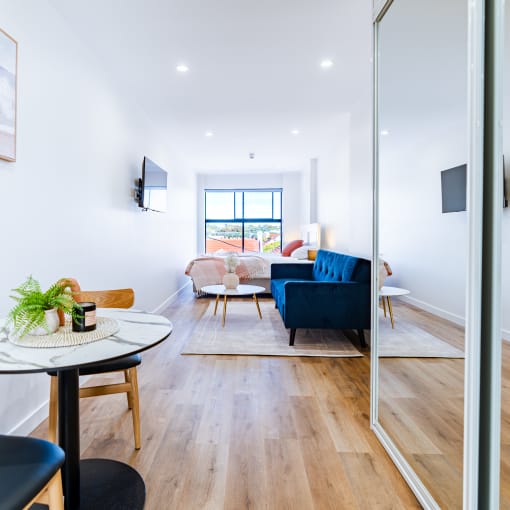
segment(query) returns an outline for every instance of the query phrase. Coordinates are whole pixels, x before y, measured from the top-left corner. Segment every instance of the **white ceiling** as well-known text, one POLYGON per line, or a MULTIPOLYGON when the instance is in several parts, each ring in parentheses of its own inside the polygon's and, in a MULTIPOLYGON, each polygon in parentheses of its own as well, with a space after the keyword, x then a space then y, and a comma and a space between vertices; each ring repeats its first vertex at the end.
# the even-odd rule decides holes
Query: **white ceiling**
POLYGON ((294 170, 307 167, 308 161, 334 146, 341 118, 361 96, 366 101, 370 72, 370 0, 49 0, 127 96, 144 110, 159 131, 168 135, 169 147, 193 168, 201 171, 294 170), (320 69, 319 62, 326 57, 335 61, 330 70, 320 69), (191 70, 186 74, 179 74, 174 67, 185 62, 191 70), (294 127, 300 130, 298 137, 289 134, 294 127), (214 137, 204 137, 207 130, 214 131, 214 137), (250 151, 255 153, 254 161, 247 158, 250 151))

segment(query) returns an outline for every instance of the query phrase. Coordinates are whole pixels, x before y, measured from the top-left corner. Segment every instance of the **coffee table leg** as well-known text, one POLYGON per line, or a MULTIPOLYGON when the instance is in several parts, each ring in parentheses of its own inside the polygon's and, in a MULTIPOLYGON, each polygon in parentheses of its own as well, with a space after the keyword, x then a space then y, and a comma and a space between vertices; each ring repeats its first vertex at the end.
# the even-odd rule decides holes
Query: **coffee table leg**
POLYGON ((391 300, 390 296, 387 296, 388 307, 391 321, 392 327, 393 330, 394 328, 394 320, 392 308, 391 300))
POLYGON ((256 294, 253 294, 253 297, 255 301, 258 312, 260 319, 262 319, 262 316, 258 300, 256 294))
POLYGON ((219 300, 219 294, 217 294, 215 302, 214 315, 216 315, 217 311, 218 304, 219 300))
POLYGON ((222 321, 222 327, 224 327, 226 318, 227 300, 227 296, 225 293, 224 298, 223 314, 222 321))

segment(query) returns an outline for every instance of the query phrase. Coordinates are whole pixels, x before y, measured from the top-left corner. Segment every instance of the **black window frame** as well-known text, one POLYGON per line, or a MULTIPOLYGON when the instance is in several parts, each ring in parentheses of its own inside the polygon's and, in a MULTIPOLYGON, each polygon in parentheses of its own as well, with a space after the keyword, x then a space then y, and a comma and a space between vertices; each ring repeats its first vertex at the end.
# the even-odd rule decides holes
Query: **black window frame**
POLYGON ((207 225, 210 223, 241 224, 241 247, 242 253, 245 253, 245 224, 250 223, 274 223, 280 225, 280 254, 282 250, 283 231, 282 226, 283 188, 206 188, 204 191, 204 248, 207 254, 207 225), (272 218, 245 218, 245 193, 252 193, 255 192, 272 192, 272 218), (233 217, 221 219, 207 219, 207 193, 213 193, 215 192, 229 192, 233 193, 233 217), (236 193, 242 193, 242 218, 236 217, 236 193), (279 218, 275 218, 275 193, 279 193, 280 197, 279 212, 279 218))

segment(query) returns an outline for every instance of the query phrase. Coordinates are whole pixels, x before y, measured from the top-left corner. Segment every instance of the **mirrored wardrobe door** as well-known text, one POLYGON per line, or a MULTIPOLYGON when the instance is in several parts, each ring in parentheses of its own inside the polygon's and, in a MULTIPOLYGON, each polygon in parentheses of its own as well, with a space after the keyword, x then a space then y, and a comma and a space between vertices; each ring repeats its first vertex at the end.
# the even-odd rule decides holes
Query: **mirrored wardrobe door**
MULTIPOLYGON (((500 509, 510 510, 510 208, 504 207, 502 218, 502 284, 501 288, 503 341, 502 348, 501 426, 500 499, 500 509)), ((503 130, 502 134, 503 150, 503 174, 505 181, 505 199, 508 200, 510 188, 510 60, 510 7, 507 3, 504 24, 505 46, 503 54, 503 130)), ((503 204, 508 206, 508 202, 503 204)))
POLYGON ((462 509, 464 407, 464 328, 468 234, 466 195, 468 149, 467 144, 467 2, 463 0, 394 0, 378 24, 378 94, 378 183, 379 301, 376 317, 378 321, 378 424, 421 481, 429 499, 442 508, 462 509))

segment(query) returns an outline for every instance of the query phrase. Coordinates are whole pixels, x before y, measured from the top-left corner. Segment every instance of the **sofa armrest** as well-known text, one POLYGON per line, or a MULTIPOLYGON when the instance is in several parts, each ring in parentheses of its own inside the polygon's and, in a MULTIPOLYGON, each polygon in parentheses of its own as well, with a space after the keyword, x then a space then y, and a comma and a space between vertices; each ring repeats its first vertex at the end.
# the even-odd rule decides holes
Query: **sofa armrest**
POLYGON ((289 278, 307 280, 311 280, 313 277, 313 264, 303 263, 275 263, 271 265, 271 279, 285 279, 289 278))
POLYGON ((370 328, 371 310, 370 284, 354 282, 301 281, 300 281, 289 281, 284 284, 285 303, 284 322, 287 327, 295 328, 306 327, 321 327, 325 328, 332 327, 357 329, 358 328, 370 328))

